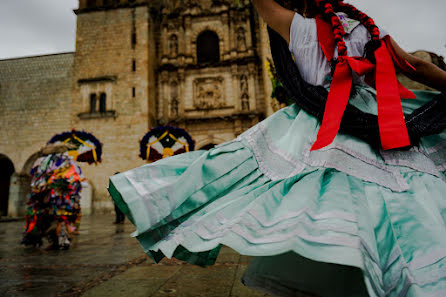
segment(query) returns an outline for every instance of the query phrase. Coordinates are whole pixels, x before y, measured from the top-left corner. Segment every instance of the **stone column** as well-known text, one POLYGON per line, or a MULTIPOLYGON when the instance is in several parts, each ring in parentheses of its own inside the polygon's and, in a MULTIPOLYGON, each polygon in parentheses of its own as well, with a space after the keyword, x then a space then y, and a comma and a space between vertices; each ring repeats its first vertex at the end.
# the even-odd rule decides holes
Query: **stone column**
POLYGON ((10 189, 9 193, 8 216, 13 217, 20 217, 25 215, 27 198, 30 192, 31 176, 26 174, 22 174, 14 173, 11 177, 10 189))
POLYGON ((92 188, 88 182, 89 181, 86 181, 82 182, 82 191, 80 192, 81 200, 80 199, 81 209, 82 215, 88 215, 92 214, 92 210, 93 210, 92 206, 93 196, 93 192, 92 188))

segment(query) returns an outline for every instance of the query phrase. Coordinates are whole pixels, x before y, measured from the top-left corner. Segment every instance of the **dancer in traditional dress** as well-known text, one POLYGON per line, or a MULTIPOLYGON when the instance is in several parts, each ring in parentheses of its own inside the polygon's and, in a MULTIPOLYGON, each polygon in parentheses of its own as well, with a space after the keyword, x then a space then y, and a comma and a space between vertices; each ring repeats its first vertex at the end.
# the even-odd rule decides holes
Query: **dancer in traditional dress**
POLYGON ((208 151, 196 151, 172 157, 111 177, 109 190, 118 205, 136 226, 135 235, 148 255, 157 261, 165 257, 174 257, 199 265, 209 265, 214 263, 221 245, 226 245, 245 255, 256 256, 244 277, 245 284, 282 296, 295 296, 303 292, 318 296, 446 296, 446 201, 445 197, 446 141, 446 96, 437 92, 409 91, 397 82, 394 65, 412 78, 442 91, 446 89, 446 72, 403 51, 391 37, 370 18, 352 6, 341 1, 306 0, 290 2, 300 9, 300 14, 287 9, 270 0, 253 0, 260 15, 274 31, 270 31, 271 49, 279 78, 296 104, 284 108, 231 141, 208 151))

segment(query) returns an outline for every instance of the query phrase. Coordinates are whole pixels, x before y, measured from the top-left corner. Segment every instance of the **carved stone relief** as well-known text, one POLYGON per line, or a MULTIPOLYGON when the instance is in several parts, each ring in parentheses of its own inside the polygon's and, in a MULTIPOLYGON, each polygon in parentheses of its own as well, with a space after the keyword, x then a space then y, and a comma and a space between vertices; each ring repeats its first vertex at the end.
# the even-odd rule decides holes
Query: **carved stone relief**
POLYGON ((198 78, 194 80, 194 107, 198 109, 214 109, 223 107, 226 105, 224 99, 222 91, 223 87, 223 77, 209 77, 207 78, 198 78))

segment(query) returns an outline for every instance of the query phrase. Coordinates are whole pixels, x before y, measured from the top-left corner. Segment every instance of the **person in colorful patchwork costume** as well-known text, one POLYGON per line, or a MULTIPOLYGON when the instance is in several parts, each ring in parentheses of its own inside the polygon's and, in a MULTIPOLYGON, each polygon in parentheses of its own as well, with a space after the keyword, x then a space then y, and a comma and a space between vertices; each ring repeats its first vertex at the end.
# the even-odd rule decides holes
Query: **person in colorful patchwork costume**
POLYGON ((147 254, 156 262, 165 257, 174 257, 202 266, 214 264, 221 245, 227 245, 241 254, 255 256, 243 279, 245 284, 279 296, 412 296, 443 296, 446 291, 446 200, 444 196, 446 189, 446 97, 444 93, 408 90, 396 81, 395 66, 411 77, 443 92, 446 88, 446 72, 403 51, 393 39, 369 17, 343 1, 296 0, 288 2, 290 10, 271 0, 253 0, 254 6, 268 25, 273 59, 279 79, 296 104, 285 107, 231 141, 207 151, 196 151, 161 160, 111 177, 109 190, 118 205, 136 227, 135 235, 147 254))
POLYGON ((42 238, 47 237, 50 243, 50 248, 56 249, 61 248, 68 248, 72 239, 72 234, 75 229, 76 222, 80 216, 80 193, 82 189, 81 183, 84 179, 79 167, 69 155, 65 152, 60 152, 60 149, 53 150, 60 146, 49 145, 40 158, 36 160, 31 172, 32 177, 31 186, 31 192, 27 202, 26 223, 22 244, 27 245, 41 246, 43 243, 42 238))

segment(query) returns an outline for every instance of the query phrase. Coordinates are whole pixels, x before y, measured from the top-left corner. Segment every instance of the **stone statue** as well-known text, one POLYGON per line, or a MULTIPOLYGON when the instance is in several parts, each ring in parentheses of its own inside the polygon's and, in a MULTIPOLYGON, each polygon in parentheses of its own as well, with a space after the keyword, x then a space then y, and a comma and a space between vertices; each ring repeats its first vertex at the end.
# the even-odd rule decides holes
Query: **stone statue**
POLYGON ((240 76, 240 93, 248 93, 248 79, 246 75, 244 74, 240 76))
POLYGON ((248 94, 244 93, 241 98, 241 103, 242 111, 249 111, 249 98, 248 94))
POLYGON ((174 34, 172 34, 169 39, 168 45, 169 47, 169 55, 172 57, 176 57, 178 54, 178 39, 176 35, 174 34))
POLYGON ((178 117, 178 107, 179 103, 177 99, 176 98, 172 98, 174 99, 171 99, 170 109, 170 113, 172 117, 178 117))
POLYGON ((221 96, 221 92, 218 84, 214 84, 213 94, 213 98, 212 103, 213 101, 213 107, 220 107, 221 104, 220 100, 221 96))
POLYGON ((178 83, 176 81, 172 81, 170 84, 170 97, 171 99, 176 98, 178 98, 178 83))
POLYGON ((236 37, 237 39, 237 49, 240 51, 245 51, 246 49, 246 45, 245 30, 241 27, 239 27, 237 31, 236 37))

